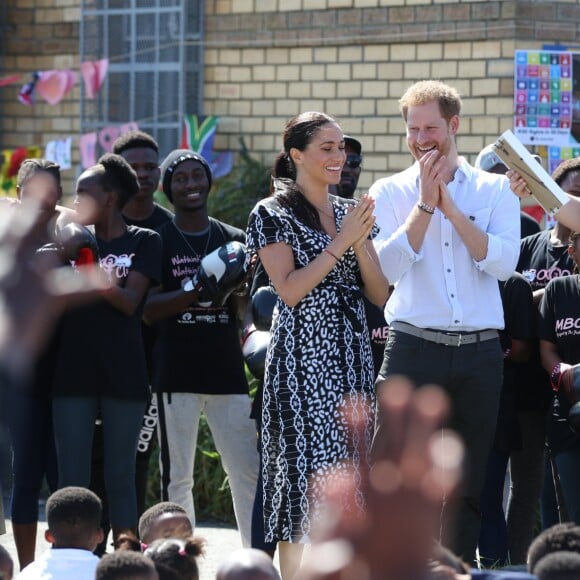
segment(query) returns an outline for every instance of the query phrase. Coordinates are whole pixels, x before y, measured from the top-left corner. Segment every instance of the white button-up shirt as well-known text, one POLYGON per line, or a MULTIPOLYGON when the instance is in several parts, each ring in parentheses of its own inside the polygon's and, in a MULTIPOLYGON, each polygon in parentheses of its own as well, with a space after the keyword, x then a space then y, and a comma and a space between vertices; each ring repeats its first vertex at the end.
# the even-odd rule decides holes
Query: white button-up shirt
POLYGON ((419 327, 453 331, 473 331, 491 328, 503 329, 504 321, 498 281, 506 279, 513 273, 518 259, 520 243, 520 218, 519 201, 509 188, 509 182, 504 176, 492 174, 476 169, 460 157, 460 165, 448 188, 456 206, 488 236, 488 249, 486 258, 478 262, 471 257, 466 246, 447 218, 437 208, 432 216, 420 252, 416 254, 409 243, 405 229, 405 221, 419 199, 419 166, 418 162, 406 170, 393 176, 378 180, 368 191, 376 202, 375 214, 381 230, 374 243, 384 273, 395 289, 385 307, 386 322, 402 321, 419 327))

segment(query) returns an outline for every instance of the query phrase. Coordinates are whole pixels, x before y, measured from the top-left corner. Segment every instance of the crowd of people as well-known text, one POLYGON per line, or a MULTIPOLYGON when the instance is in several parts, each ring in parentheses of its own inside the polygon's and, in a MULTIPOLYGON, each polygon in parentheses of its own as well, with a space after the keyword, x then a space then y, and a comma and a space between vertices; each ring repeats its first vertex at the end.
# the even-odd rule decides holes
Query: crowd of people
MULTIPOLYGON (((525 182, 486 147, 472 166, 457 150, 462 102, 456 89, 439 81, 421 81, 410 86, 399 101, 413 166, 373 184, 368 193, 355 198, 363 157, 362 144, 324 112, 304 112, 287 121, 272 171, 271 194, 252 209, 245 232, 207 214, 213 173, 206 159, 189 149, 175 149, 160 164, 158 144, 140 130, 119 136, 112 149, 78 177, 73 209, 58 205, 62 192, 58 165, 42 160, 25 160, 18 175, 18 202, 3 202, 0 241, 0 371, 2 407, 13 445, 12 523, 21 578, 196 579, 205 543, 195 536, 193 471, 200 414, 204 413, 228 478, 243 549, 223 559, 217 580, 279 578, 271 559, 277 550, 282 580, 305 579, 534 578, 553 579, 578 577, 580 509, 580 424, 575 406, 580 399, 579 297, 580 159, 565 161, 552 176, 570 199, 556 212, 556 227, 546 231, 521 212, 518 198, 531 194, 525 182), (145 510, 147 470, 155 438, 159 443, 161 503, 145 510), (36 556, 38 501, 44 479, 49 485, 46 537, 54 549, 36 556), (245 364, 261 382, 251 402, 245 364), (159 206, 152 196, 159 185, 174 211, 159 206), (511 483, 507 509, 503 498, 506 473, 511 483), (109 527, 116 551, 106 554, 109 527)), ((10 559, 0 550, 0 578, 11 578, 10 559)))

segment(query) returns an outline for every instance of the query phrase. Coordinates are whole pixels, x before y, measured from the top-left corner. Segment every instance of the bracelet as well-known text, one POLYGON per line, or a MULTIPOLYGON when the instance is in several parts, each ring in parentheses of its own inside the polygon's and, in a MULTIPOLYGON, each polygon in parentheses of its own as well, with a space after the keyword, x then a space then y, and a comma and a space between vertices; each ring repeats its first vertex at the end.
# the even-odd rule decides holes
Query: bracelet
POLYGON ((419 209, 431 215, 435 214, 435 208, 427 204, 422 201, 418 201, 417 206, 419 209))
POLYGON ((333 257, 338 263, 339 259, 333 252, 326 248, 323 251, 327 253, 333 257))
POLYGON ((560 387, 561 369, 561 363, 556 363, 552 369, 550 376, 550 380, 552 387, 554 391, 558 392, 560 387))

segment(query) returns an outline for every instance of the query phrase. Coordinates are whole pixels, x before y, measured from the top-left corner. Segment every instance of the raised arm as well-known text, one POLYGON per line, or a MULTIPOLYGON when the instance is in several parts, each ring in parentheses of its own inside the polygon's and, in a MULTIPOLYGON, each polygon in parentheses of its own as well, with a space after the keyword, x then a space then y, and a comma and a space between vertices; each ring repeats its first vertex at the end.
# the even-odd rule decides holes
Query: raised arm
MULTIPOLYGON (((559 222, 573 231, 580 231, 580 199, 570 195, 562 190, 564 194, 568 197, 568 201, 560 207, 553 217, 559 222)), ((509 179, 512 192, 520 199, 530 197, 532 194, 525 181, 516 171, 510 170, 506 174, 509 179)))

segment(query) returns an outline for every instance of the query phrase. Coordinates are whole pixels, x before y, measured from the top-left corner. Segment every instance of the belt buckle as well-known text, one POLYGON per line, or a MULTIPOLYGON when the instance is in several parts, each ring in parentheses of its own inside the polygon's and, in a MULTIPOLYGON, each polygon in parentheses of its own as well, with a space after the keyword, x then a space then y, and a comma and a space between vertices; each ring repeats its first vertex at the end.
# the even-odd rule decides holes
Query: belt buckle
POLYGON ((457 338, 457 343, 453 342, 448 342, 443 344, 446 346, 451 346, 460 347, 462 342, 462 336, 464 336, 460 333, 448 333, 450 334, 445 334, 445 337, 450 339, 453 338, 453 339, 457 338))

